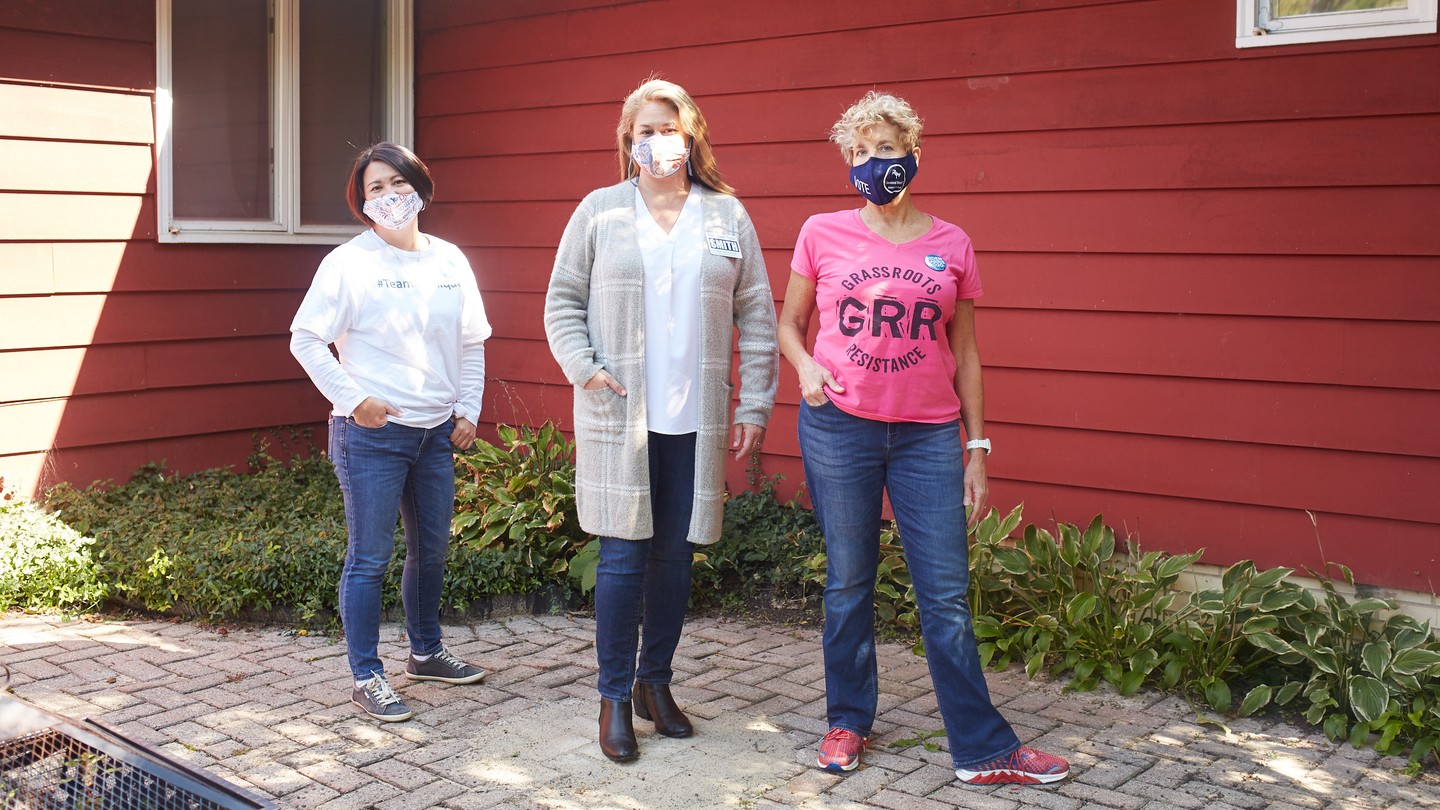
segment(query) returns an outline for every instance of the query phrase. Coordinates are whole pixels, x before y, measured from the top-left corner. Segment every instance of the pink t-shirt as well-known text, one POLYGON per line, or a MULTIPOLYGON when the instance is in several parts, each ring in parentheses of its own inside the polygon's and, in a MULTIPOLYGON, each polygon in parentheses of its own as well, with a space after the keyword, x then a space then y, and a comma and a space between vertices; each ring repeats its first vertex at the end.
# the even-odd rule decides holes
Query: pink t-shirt
POLYGON ((888 422, 944 423, 960 417, 960 402, 954 384, 955 363, 948 339, 948 328, 958 299, 973 299, 983 294, 970 239, 959 227, 934 217, 930 231, 900 246, 890 243, 866 227, 856 209, 812 216, 800 230, 791 269, 815 281, 819 328, 813 357, 846 389, 841 393, 826 391, 836 406, 853 415, 888 422))

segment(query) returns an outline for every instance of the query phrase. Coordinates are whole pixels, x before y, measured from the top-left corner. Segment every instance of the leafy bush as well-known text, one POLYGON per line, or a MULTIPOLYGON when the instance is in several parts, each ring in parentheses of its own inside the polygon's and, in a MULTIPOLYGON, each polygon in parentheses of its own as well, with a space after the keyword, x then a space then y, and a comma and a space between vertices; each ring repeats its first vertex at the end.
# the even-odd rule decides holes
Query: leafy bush
POLYGON ((452 526, 453 548, 465 549, 471 556, 493 560, 497 563, 483 571, 476 566, 449 576, 456 580, 455 594, 526 592, 546 584, 561 585, 570 578, 572 561, 591 539, 579 526, 575 505, 573 445, 551 421, 539 428, 499 426, 498 431, 503 447, 479 440, 472 452, 457 456, 457 508, 452 526))
POLYGON ((16 607, 24 609, 60 609, 66 611, 85 611, 97 607, 107 594, 96 557, 93 540, 72 529, 6 488, 0 477, 0 610, 16 607))
MULTIPOLYGON (((105 482, 83 489, 60 483, 46 494, 45 507, 74 529, 95 537, 100 576, 112 585, 110 596, 144 609, 217 620, 281 608, 296 610, 301 621, 331 621, 338 612, 338 583, 348 542, 342 500, 331 462, 314 452, 283 464, 270 455, 270 439, 258 439, 248 475, 218 468, 180 477, 158 464, 146 465, 122 486, 105 482)), ((572 548, 585 540, 573 518, 573 464, 566 473, 570 450, 552 424, 533 431, 501 430, 511 440, 505 449, 480 442, 472 455, 457 457, 457 511, 441 602, 459 610, 482 596, 531 591, 545 584, 563 584, 572 548)), ((394 553, 382 594, 382 608, 399 607, 399 583, 405 551, 402 531, 397 527, 394 553)))
MULTIPOLYGON (((1271 701, 1284 706, 1297 695, 1304 697, 1306 720, 1321 726, 1331 739, 1348 739, 1358 747, 1378 732, 1376 746, 1382 753, 1400 754, 1409 743, 1412 762, 1430 753, 1440 757, 1440 681, 1440 644, 1435 641, 1427 624, 1396 611, 1394 600, 1363 598, 1352 603, 1339 592, 1333 579, 1307 568, 1320 579, 1325 599, 1319 603, 1308 591, 1301 602, 1304 611, 1287 617, 1268 633, 1252 637, 1251 642, 1279 656, 1286 681, 1276 689, 1263 684, 1254 688, 1246 704, 1258 709, 1271 701)), ((1354 586, 1353 574, 1346 566, 1333 564, 1348 585, 1354 586)))
MULTIPOLYGON (((980 525, 971 559, 975 624, 982 660, 997 669, 1023 659, 1031 677, 1044 667, 1053 675, 1073 674, 1069 689, 1089 690, 1105 680, 1127 695, 1148 683, 1161 688, 1177 688, 1221 713, 1231 711, 1235 689, 1249 687, 1236 713, 1246 716, 1272 705, 1282 707, 1303 695, 1307 721, 1321 726, 1329 737, 1360 745, 1372 739, 1383 754, 1409 751, 1412 764, 1440 751, 1440 645, 1427 626, 1404 614, 1378 615, 1397 609, 1394 601, 1377 599, 1346 600, 1331 580, 1319 574, 1324 601, 1289 579, 1292 568, 1258 571, 1250 561, 1236 562, 1223 572, 1220 588, 1203 590, 1187 599, 1172 586, 1204 551, 1181 555, 1142 552, 1134 541, 1126 541, 1127 554, 1116 556, 1114 535, 1099 516, 1083 532, 1073 525, 1061 524, 1058 539, 1031 525, 1013 548, 999 542, 1019 521, 1019 507, 1002 521, 992 512, 980 525)), ((1349 568, 1335 565, 1349 585, 1355 584, 1349 568)))
POLYGON ((146 609, 214 619, 237 617, 248 611, 291 606, 310 616, 335 610, 339 568, 343 561, 346 534, 342 504, 331 464, 317 453, 282 464, 268 454, 269 441, 260 441, 250 460, 252 475, 217 468, 182 477, 166 471, 162 464, 146 465, 124 485, 97 484, 82 490, 63 483, 48 491, 44 505, 72 527, 97 538, 103 572, 117 599, 146 609))

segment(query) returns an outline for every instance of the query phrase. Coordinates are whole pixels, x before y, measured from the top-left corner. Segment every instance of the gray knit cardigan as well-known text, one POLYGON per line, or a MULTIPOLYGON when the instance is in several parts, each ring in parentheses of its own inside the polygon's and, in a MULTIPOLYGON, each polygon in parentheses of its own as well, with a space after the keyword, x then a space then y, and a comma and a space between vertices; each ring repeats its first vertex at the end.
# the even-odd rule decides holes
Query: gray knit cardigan
MULTIPOLYGON (((579 521, 588 533, 626 539, 645 539, 654 535, 649 483, 644 341, 644 268, 635 230, 635 184, 627 181, 589 193, 571 217, 560 243, 546 298, 544 321, 549 345, 566 378, 574 385, 574 423, 577 453, 576 483, 579 521), (606 387, 588 392, 581 387, 603 367, 628 391, 622 398, 606 387)), ((731 400, 732 339, 738 327, 740 395, 734 421, 765 427, 772 409, 778 378, 775 307, 758 238, 739 199, 701 186, 704 234, 738 241, 740 259, 705 251, 701 264, 697 455, 689 542, 706 545, 720 539, 731 400)))

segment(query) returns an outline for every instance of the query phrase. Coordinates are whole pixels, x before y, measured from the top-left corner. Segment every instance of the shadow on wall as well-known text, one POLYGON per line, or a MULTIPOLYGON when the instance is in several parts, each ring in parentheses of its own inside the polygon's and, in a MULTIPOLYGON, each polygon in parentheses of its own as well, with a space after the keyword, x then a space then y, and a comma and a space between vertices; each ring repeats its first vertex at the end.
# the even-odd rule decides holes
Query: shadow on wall
POLYGON ((153 9, 108 8, 102 19, 85 22, 74 13, 22 4, 6 25, 34 27, 14 34, 48 46, 49 59, 12 63, 0 79, 1 131, 9 168, 0 182, 0 200, 12 213, 0 222, 0 473, 10 487, 36 494, 57 481, 123 480, 145 463, 164 460, 176 471, 243 464, 252 447, 252 434, 278 425, 319 424, 326 406, 287 351, 289 322, 325 246, 159 244, 156 240, 153 9))

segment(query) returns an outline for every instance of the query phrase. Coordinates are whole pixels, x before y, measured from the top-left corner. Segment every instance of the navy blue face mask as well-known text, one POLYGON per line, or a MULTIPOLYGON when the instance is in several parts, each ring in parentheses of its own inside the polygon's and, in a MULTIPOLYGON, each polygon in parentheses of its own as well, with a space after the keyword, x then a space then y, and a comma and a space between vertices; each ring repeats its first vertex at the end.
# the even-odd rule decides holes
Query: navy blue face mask
POLYGON ((913 152, 901 158, 893 159, 885 159, 873 157, 861 164, 850 169, 850 179, 857 191, 869 201, 882 206, 891 202, 905 189, 918 173, 918 164, 913 152))

